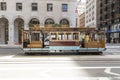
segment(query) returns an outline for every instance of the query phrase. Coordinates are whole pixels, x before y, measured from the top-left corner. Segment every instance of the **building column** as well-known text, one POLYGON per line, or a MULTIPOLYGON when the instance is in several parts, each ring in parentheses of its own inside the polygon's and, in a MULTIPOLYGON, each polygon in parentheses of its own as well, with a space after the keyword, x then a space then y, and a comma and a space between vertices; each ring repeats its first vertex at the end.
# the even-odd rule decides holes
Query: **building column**
POLYGON ((14 24, 10 23, 9 26, 8 31, 9 29, 8 33, 9 33, 8 45, 14 45, 14 24))
POLYGON ((45 27, 43 20, 41 23, 40 21, 40 27, 45 27))
POLYGON ((27 23, 25 23, 24 26, 24 30, 29 30, 29 27, 27 23))

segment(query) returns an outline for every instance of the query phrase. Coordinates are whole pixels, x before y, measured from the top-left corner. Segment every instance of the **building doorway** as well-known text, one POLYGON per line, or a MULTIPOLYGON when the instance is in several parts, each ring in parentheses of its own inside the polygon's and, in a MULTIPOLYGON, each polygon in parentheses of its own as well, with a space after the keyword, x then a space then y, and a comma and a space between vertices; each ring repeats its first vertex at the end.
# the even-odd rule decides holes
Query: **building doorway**
POLYGON ((24 27, 24 20, 20 18, 16 18, 14 22, 14 27, 15 25, 14 30, 14 35, 15 39, 14 37, 15 44, 21 44, 22 42, 21 35, 22 37, 22 30, 24 27))
POLYGON ((8 23, 9 25, 8 19, 7 19, 3 17, 4 18, 0 18, 0 44, 8 44, 8 23))

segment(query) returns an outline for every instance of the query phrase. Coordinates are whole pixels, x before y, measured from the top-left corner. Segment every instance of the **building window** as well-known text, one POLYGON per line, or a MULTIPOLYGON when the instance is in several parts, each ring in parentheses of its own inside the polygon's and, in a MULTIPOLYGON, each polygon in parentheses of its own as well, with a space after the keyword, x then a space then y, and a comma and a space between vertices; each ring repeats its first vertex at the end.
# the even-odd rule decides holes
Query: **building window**
POLYGON ((6 2, 1 2, 0 5, 0 9, 4 11, 7 9, 7 5, 6 2))
POLYGON ((38 4, 36 3, 32 3, 32 11, 37 11, 38 9, 38 4))
POLYGON ((22 3, 16 3, 16 10, 18 11, 22 11, 22 3))
POLYGON ((46 18, 45 24, 54 24, 54 20, 50 18, 48 18, 47 20, 46 18))
POLYGON ((62 4, 62 12, 67 12, 68 10, 68 4, 62 4))
POLYGON ((62 19, 60 22, 61 25, 69 25, 69 21, 66 19, 62 19))
POLYGON ((35 18, 34 18, 32 19, 31 19, 29 24, 32 25, 40 24, 39 20, 35 18))
POLYGON ((120 28, 120 23, 119 25, 119 30, 120 28))
POLYGON ((49 3, 47 5, 47 11, 49 12, 53 11, 53 4, 49 3))
POLYGON ((94 16, 93 15, 92 20, 94 20, 94 16))

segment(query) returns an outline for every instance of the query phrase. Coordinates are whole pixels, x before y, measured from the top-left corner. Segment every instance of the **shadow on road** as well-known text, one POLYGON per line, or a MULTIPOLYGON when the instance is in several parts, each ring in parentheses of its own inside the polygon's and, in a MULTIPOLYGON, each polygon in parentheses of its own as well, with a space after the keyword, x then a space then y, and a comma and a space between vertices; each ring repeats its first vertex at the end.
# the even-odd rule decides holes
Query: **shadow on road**
POLYGON ((99 53, 85 53, 81 52, 83 53, 73 52, 66 52, 52 53, 44 53, 40 52, 42 53, 18 53, 17 56, 75 56, 73 55, 78 56, 76 55, 81 56, 87 56, 85 55, 90 56, 97 55, 100 56, 104 54, 99 53))

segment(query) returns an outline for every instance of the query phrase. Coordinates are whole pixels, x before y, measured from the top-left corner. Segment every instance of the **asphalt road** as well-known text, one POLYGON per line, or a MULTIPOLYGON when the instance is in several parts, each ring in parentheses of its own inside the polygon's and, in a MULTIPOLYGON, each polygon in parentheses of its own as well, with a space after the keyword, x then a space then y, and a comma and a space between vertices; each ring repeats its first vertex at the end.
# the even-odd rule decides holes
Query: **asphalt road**
POLYGON ((58 61, 54 60, 55 61, 47 60, 43 59, 43 60, 36 58, 38 59, 7 59, 3 61, 0 58, 0 78, 1 80, 12 79, 12 80, 17 79, 22 79, 22 80, 26 79, 33 80, 37 79, 48 80, 56 80, 54 79, 60 80, 58 79, 67 80, 65 79, 74 80, 120 80, 120 67, 119 61, 115 62, 109 61, 111 62, 105 61, 81 61, 67 60, 63 60, 62 62, 62 59, 58 61))
MULTIPOLYGON (((0 52, 0 80, 27 80, 25 79, 34 80, 72 80, 120 80, 120 57, 115 55, 114 54, 113 56, 114 52, 112 52, 113 57, 112 59, 108 54, 98 55, 75 55, 71 54, 61 55, 26 55, 20 50, 22 49, 10 49, 4 50, 6 49, 1 49, 0 52)), ((106 51, 105 53, 107 53, 106 51)))
POLYGON ((54 79, 60 80, 58 79, 67 80, 102 80, 120 80, 120 61, 107 60, 101 60, 97 61, 87 60, 87 57, 92 57, 93 56, 86 56, 86 58, 83 59, 85 60, 81 60, 82 57, 84 57, 84 56, 80 57, 82 56, 60 56, 62 55, 56 56, 57 55, 49 56, 50 55, 44 56, 31 56, 21 55, 23 56, 12 57, 8 56, 0 58, 0 79, 2 80, 13 79, 11 80, 18 79, 16 80, 20 79, 24 80, 25 79, 33 80, 37 79, 48 80, 56 80, 54 79))

